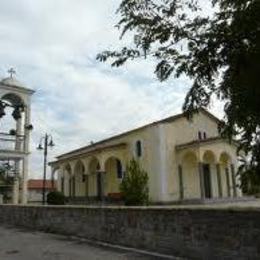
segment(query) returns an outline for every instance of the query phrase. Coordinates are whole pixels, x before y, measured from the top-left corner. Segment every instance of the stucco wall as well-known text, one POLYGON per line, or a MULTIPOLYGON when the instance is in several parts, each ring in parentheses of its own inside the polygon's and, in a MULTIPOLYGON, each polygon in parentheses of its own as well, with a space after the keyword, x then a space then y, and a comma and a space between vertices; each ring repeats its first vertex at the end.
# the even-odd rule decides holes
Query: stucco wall
MULTIPOLYGON (((198 113, 193 116, 192 121, 187 120, 185 117, 180 118, 173 122, 165 123, 164 126, 166 145, 166 155, 165 164, 167 175, 166 179, 168 196, 164 199, 169 201, 178 200, 180 196, 180 191, 178 171, 178 165, 183 163, 182 157, 177 154, 176 149, 176 145, 184 144, 198 139, 198 132, 205 132, 207 138, 210 138, 219 136, 218 127, 218 122, 203 113, 198 113)), ((210 162, 212 197, 218 197, 218 185, 216 177, 216 165, 220 160, 220 155, 225 151, 231 158, 229 164, 233 163, 236 169, 237 165, 236 147, 227 143, 228 142, 222 141, 224 142, 203 144, 199 149, 200 153, 194 152, 197 157, 197 161, 203 161, 203 154, 207 151, 213 151, 215 158, 214 162, 210 162)), ((187 165, 183 165, 183 172, 184 190, 185 198, 189 199, 194 198, 200 198, 199 177, 198 165, 194 164, 192 168, 187 165), (187 172, 187 167, 189 168, 187 172)), ((227 194, 225 180, 224 168, 221 166, 221 172, 223 191, 223 196, 227 198, 227 194)), ((184 154, 189 150, 187 149, 182 153, 184 154)), ((241 195, 240 191, 237 192, 241 195)), ((230 187, 231 191, 232 187, 230 187)))
POLYGON ((95 240, 153 251, 176 256, 186 257, 190 259, 260 259, 260 209, 232 209, 202 208, 198 207, 188 208, 148 208, 106 207, 102 208, 94 207, 51 207, 29 206, 16 206, 0 205, 0 223, 24 227, 32 229, 63 234, 74 235, 95 240))
MULTIPOLYGON (((105 143, 104 145, 114 145, 120 143, 125 143, 128 145, 124 148, 119 148, 107 149, 103 151, 95 152, 91 153, 90 155, 82 156, 76 159, 68 160, 60 164, 61 170, 58 171, 58 186, 61 191, 61 175, 64 174, 64 185, 65 187, 64 192, 67 197, 69 194, 69 177, 65 170, 62 170, 69 164, 72 170, 72 173, 76 173, 75 166, 80 159, 84 163, 86 170, 85 172, 88 176, 88 196, 96 196, 97 190, 96 175, 92 175, 89 166, 92 159, 97 158, 101 167, 101 171, 109 170, 105 168, 110 166, 106 164, 112 157, 120 160, 123 166, 123 170, 125 170, 126 164, 134 157, 139 161, 142 167, 149 174, 149 185, 150 199, 153 201, 158 201, 160 196, 159 194, 160 188, 157 183, 160 179, 160 169, 155 168, 159 165, 158 156, 159 151, 157 150, 159 140, 156 128, 152 127, 147 128, 138 130, 127 135, 105 143), (140 158, 136 158, 135 151, 135 144, 137 140, 140 140, 142 144, 142 155, 140 158)), ((105 196, 108 191, 112 192, 111 188, 115 187, 114 192, 118 192, 119 188, 120 180, 111 176, 106 176, 105 182, 111 181, 111 183, 105 183, 106 187, 105 196)), ((80 194, 84 194, 85 187, 86 186, 82 185, 80 194)))
MULTIPOLYGON (((85 174, 90 174, 88 178, 88 195, 93 196, 97 195, 96 182, 96 175, 91 175, 94 171, 89 170, 89 166, 92 159, 95 158, 100 162, 100 171, 107 171, 106 164, 111 157, 119 159, 123 165, 124 170, 131 157, 135 157, 135 144, 138 139, 142 144, 142 156, 138 159, 141 165, 147 172, 149 176, 149 186, 150 200, 153 202, 168 202, 175 201, 180 199, 180 187, 178 171, 178 167, 180 163, 176 150, 176 146, 191 141, 198 140, 198 131, 206 132, 208 138, 218 136, 218 126, 216 121, 204 113, 194 114, 192 121, 188 121, 185 117, 180 117, 173 121, 150 125, 149 127, 142 128, 133 132, 105 142, 103 146, 124 143, 126 147, 116 147, 109 149, 100 150, 86 155, 77 155, 80 157, 71 159, 68 157, 67 161, 62 161, 60 167, 64 168, 69 164, 72 170, 72 174, 75 173, 75 165, 81 160, 85 167, 85 174)), ((235 147, 224 142, 220 143, 213 143, 205 144, 200 148, 202 155, 207 149, 214 152, 216 159, 210 166, 211 173, 212 197, 218 197, 218 183, 216 177, 216 164, 219 160, 220 154, 224 151, 231 155, 233 164, 236 166, 236 152, 235 147)), ((202 158, 198 155, 197 162, 187 170, 184 165, 183 173, 184 189, 185 199, 195 199, 201 197, 198 163, 202 158)), ((105 181, 106 185, 105 195, 109 192, 118 192, 118 187, 121 180, 107 174, 105 181)), ((224 172, 225 168, 220 166, 223 183, 223 196, 227 196, 224 172)), ((65 195, 69 195, 68 184, 68 175, 65 179, 65 195)), ((86 189, 86 185, 82 183, 80 195, 84 195, 84 190, 86 189)), ((61 170, 58 174, 62 174, 61 170)))

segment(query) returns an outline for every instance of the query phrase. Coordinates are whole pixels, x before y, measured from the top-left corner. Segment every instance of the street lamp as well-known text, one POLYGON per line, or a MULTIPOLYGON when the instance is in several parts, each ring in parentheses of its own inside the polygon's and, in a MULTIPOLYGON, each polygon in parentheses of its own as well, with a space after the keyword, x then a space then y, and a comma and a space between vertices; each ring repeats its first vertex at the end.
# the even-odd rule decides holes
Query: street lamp
POLYGON ((39 144, 37 148, 39 150, 43 150, 44 152, 44 162, 43 179, 42 196, 42 204, 45 205, 46 199, 45 195, 46 193, 46 177, 47 163, 48 147, 54 147, 54 144, 52 136, 46 133, 40 140, 39 144))

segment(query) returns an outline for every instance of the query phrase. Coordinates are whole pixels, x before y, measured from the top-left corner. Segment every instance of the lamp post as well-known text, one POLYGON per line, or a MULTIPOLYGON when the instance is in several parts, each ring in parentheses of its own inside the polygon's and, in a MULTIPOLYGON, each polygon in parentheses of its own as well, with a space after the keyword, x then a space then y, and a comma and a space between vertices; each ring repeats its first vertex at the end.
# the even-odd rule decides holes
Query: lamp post
POLYGON ((46 177, 47 163, 48 147, 54 147, 54 144, 52 136, 46 133, 40 140, 39 144, 37 148, 39 150, 43 150, 44 154, 44 162, 43 175, 43 179, 42 196, 42 204, 45 205, 46 199, 46 177))

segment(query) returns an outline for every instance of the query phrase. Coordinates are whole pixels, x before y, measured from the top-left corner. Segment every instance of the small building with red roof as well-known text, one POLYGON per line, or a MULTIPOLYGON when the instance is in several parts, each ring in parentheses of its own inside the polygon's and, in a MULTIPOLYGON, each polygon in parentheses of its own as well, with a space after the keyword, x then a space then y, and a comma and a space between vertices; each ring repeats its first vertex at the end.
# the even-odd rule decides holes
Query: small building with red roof
MULTIPOLYGON (((28 203, 37 203, 37 204, 42 202, 43 181, 43 180, 44 179, 32 179, 28 180, 28 203)), ((56 190, 56 181, 48 180, 46 180, 45 185, 46 193, 46 197, 49 192, 56 190)))

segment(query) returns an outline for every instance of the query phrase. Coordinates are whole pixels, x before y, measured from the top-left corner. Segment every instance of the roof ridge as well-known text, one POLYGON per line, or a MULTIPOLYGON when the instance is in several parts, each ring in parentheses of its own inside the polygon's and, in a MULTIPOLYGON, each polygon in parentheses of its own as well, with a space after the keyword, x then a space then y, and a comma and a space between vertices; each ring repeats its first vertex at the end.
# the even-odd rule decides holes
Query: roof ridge
MULTIPOLYGON (((134 129, 123 132, 101 140, 89 145, 83 146, 79 148, 72 150, 71 151, 60 155, 56 157, 58 159, 64 156, 90 148, 94 147, 103 143, 114 140, 114 139, 122 137, 126 135, 146 128, 150 126, 157 125, 157 124, 171 122, 183 117, 186 116, 187 112, 185 110, 184 112, 174 115, 155 121, 152 122, 139 127, 134 128, 134 129)), ((219 119, 207 110, 204 108, 199 108, 191 112, 193 113, 197 113, 201 112, 206 113, 207 117, 208 116, 219 123, 221 120, 219 119)))

